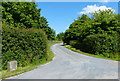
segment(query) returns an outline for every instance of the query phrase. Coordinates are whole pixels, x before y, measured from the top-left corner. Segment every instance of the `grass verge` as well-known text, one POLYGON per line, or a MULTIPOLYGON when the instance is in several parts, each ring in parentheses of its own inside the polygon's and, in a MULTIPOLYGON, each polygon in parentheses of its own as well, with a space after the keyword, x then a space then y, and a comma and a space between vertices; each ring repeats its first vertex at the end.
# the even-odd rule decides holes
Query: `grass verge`
POLYGON ((18 67, 18 69, 14 71, 10 71, 12 72, 6 70, 2 70, 0 73, 0 79, 4 79, 10 77, 18 75, 23 73, 26 72, 36 69, 39 64, 40 65, 50 62, 50 60, 51 62, 54 56, 53 52, 50 50, 50 47, 55 44, 60 43, 62 42, 60 41, 56 42, 51 42, 48 44, 48 48, 47 52, 48 50, 48 56, 46 61, 46 59, 42 59, 41 62, 42 63, 37 64, 37 65, 33 64, 30 65, 25 67, 18 67))
POLYGON ((18 67, 18 69, 14 71, 10 72, 11 71, 4 70, 1 72, 0 79, 4 79, 10 77, 21 74, 22 73, 30 71, 37 68, 38 67, 32 66, 33 67, 29 66, 25 66, 27 67, 18 67))
POLYGON ((105 59, 117 61, 120 61, 120 59, 116 58, 108 58, 101 55, 96 55, 88 53, 83 52, 77 49, 72 47, 73 46, 67 45, 63 46, 75 52, 85 55, 93 57, 105 59))

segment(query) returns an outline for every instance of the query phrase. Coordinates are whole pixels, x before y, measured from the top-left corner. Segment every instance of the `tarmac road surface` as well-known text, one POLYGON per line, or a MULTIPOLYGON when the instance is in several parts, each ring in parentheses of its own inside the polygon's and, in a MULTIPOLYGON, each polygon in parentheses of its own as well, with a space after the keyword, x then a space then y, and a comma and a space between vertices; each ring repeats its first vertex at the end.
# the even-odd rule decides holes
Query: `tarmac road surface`
POLYGON ((42 65, 38 66, 38 68, 34 70, 21 74, 20 75, 8 78, 9 79, 118 79, 118 62, 116 61, 109 60, 97 58, 84 55, 74 52, 62 46, 62 43, 58 43, 60 44, 56 44, 51 47, 51 49, 55 55, 54 60, 49 63, 42 65))

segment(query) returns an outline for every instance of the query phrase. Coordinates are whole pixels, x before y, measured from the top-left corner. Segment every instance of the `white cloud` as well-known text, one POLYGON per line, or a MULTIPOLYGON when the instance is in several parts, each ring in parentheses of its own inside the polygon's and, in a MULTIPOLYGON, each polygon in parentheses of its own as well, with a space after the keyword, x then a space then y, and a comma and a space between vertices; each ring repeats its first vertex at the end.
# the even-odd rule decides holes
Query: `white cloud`
POLYGON ((109 0, 101 0, 104 2, 109 2, 109 0))
POLYGON ((99 10, 103 11, 107 9, 112 9, 110 10, 116 11, 110 7, 102 6, 96 6, 96 4, 94 5, 88 5, 87 7, 83 8, 83 11, 79 12, 79 14, 83 14, 94 13, 94 12, 99 10))

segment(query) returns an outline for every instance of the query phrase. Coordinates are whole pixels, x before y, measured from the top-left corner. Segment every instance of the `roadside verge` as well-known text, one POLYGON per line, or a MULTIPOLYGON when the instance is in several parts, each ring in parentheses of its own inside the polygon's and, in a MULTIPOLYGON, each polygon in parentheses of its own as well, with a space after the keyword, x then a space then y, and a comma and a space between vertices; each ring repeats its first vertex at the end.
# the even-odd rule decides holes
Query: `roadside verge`
POLYGON ((21 74, 32 70, 36 69, 38 65, 42 65, 47 63, 51 61, 52 61, 53 57, 54 59, 54 54, 53 53, 50 49, 51 46, 58 43, 62 42, 60 41, 59 41, 55 42, 57 41, 53 41, 48 43, 48 49, 47 47, 48 51, 47 49, 48 53, 47 61, 46 59, 42 59, 40 64, 34 65, 32 64, 28 66, 24 67, 18 67, 18 69, 14 71, 8 72, 10 71, 4 70, 3 69, 0 73, 0 79, 4 79, 7 78, 21 74))

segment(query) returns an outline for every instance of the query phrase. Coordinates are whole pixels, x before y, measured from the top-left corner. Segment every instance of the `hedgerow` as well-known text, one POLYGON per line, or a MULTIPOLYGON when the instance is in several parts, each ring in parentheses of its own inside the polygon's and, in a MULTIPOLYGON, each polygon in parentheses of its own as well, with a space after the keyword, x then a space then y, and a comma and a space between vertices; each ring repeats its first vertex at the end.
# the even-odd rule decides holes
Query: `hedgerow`
POLYGON ((118 14, 116 14, 111 10, 110 9, 103 11, 99 10, 93 13, 91 13, 91 18, 84 14, 76 20, 71 24, 70 23, 69 29, 66 30, 64 36, 63 40, 64 44, 71 45, 71 46, 80 50, 84 52, 87 52, 96 55, 101 55, 108 58, 119 58, 119 59, 116 60, 120 60, 119 55, 120 55, 120 24, 118 18, 118 14))
POLYGON ((90 35, 86 37, 83 41, 83 46, 82 44, 83 49, 82 50, 89 53, 97 55, 101 55, 105 57, 111 58, 115 58, 119 55, 117 55, 119 50, 119 48, 118 44, 119 46, 118 35, 114 35, 113 37, 113 35, 109 35, 105 33, 106 34, 100 34, 90 35))
POLYGON ((47 19, 45 17, 41 16, 41 9, 39 9, 37 8, 37 4, 34 2, 26 2, 28 1, 24 2, 19 2, 20 1, 16 2, 2 2, 2 8, 1 6, 2 10, 2 22, 12 25, 15 27, 30 28, 43 29, 47 35, 47 38, 50 40, 54 40, 55 38, 55 31, 50 27, 49 26, 47 19))
POLYGON ((20 67, 26 66, 30 64, 37 64, 41 62, 41 59, 45 59, 47 56, 47 39, 45 33, 40 29, 32 29, 16 28, 12 27, 8 25, 5 25, 4 23, 3 27, 2 36, 2 67, 3 69, 7 69, 7 65, 8 61, 11 61, 16 60, 18 62, 18 66, 22 66, 20 67))

